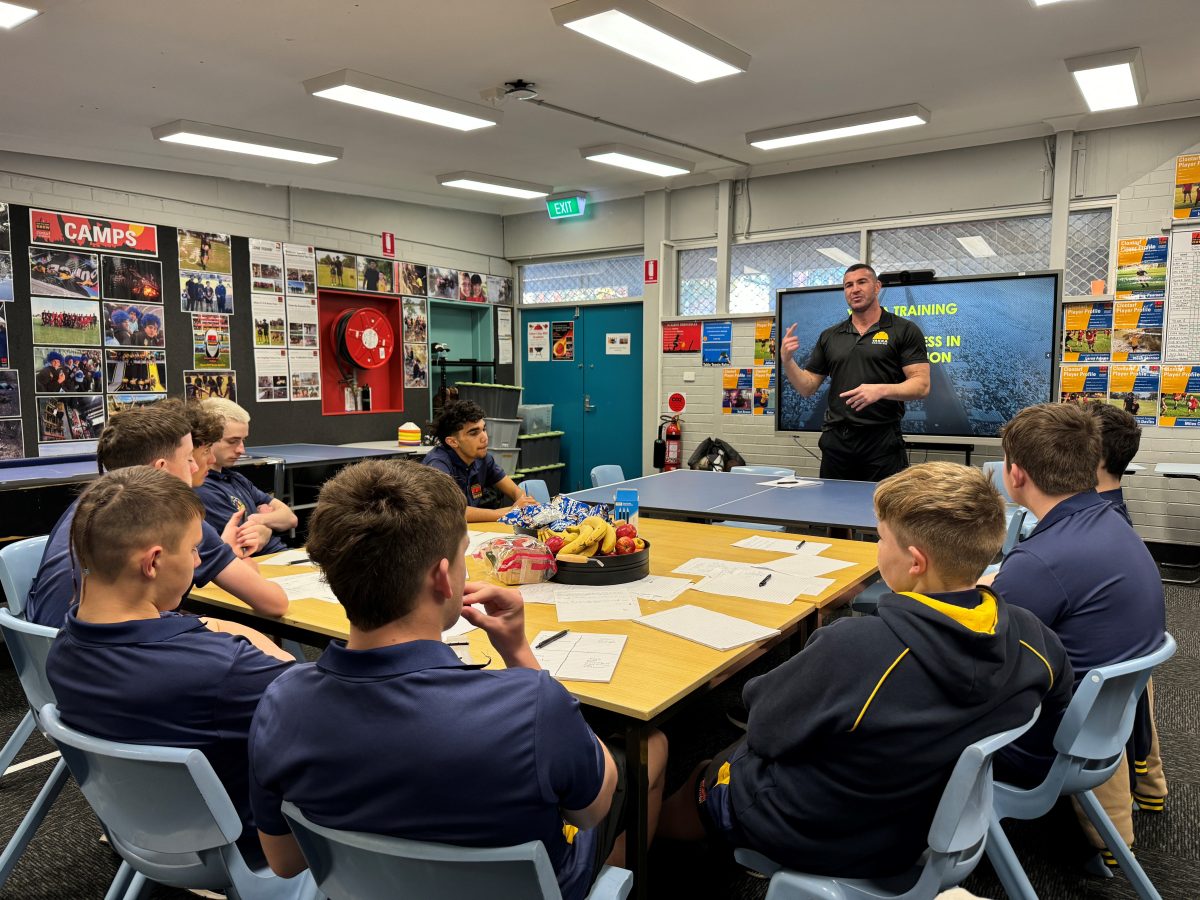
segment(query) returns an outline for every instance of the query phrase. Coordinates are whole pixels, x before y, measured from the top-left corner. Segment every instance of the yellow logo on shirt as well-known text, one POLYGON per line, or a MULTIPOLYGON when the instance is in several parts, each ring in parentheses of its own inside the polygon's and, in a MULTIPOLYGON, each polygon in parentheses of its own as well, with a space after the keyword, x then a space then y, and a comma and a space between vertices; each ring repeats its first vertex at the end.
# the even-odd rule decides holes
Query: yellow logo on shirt
POLYGON ((886 332, 880 331, 873 336, 872 343, 874 344, 887 345, 889 340, 886 332))

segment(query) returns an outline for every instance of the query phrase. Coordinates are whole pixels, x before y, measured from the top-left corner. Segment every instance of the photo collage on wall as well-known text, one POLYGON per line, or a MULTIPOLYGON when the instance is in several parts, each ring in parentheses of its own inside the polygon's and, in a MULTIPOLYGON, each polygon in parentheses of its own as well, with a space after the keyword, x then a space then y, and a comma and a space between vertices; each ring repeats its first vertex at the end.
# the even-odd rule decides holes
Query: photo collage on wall
POLYGON ((178 243, 179 290, 181 310, 189 314, 193 353, 190 367, 183 371, 185 397, 201 401, 213 397, 223 397, 236 401, 236 375, 231 366, 230 319, 236 308, 232 270, 231 235, 177 229, 178 243))
POLYGON ((309 246, 250 238, 251 294, 255 371, 254 396, 257 402, 285 402, 291 400, 319 400, 321 396, 319 350, 320 339, 316 289, 329 285, 352 290, 356 282, 355 258, 344 254, 331 254, 309 246))
POLYGON ((13 286, 9 210, 7 203, 0 203, 0 460, 21 458, 25 455, 22 429, 19 373, 9 358, 9 348, 7 324, 6 304, 14 300, 13 286))
MULTIPOLYGON (((167 382, 162 272, 156 226, 33 208, 29 211, 31 244, 28 251, 33 349, 28 375, 33 380, 39 456, 91 451, 108 415, 130 406, 158 402, 166 396, 167 382)), ((4 395, 18 392, 19 374, 15 368, 0 370, 0 454, 24 454, 19 420, 9 421, 8 415, 21 416, 19 395, 5 403, 4 395)), ((8 300, 12 298, 8 209, 4 209, 3 237, 8 300)), ((7 356, 6 341, 0 344, 0 358, 7 356)))

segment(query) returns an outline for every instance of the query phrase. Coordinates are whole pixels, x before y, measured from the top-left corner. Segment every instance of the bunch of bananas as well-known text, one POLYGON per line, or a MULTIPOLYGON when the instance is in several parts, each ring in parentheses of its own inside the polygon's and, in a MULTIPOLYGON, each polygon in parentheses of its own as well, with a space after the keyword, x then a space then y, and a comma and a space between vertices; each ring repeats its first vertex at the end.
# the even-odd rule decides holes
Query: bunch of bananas
POLYGON ((614 526, 599 516, 589 516, 577 525, 568 526, 564 531, 559 532, 548 529, 541 529, 538 534, 538 539, 545 544, 551 536, 561 538, 564 542, 558 553, 560 558, 563 554, 590 557, 597 553, 608 554, 615 548, 617 537, 614 526))

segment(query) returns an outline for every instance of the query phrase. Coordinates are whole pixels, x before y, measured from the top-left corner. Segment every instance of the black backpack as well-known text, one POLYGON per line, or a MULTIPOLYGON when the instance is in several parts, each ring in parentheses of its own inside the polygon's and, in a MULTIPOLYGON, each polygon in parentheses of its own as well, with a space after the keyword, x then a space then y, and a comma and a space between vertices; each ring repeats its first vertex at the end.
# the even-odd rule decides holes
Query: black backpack
POLYGON ((719 438, 710 437, 703 440, 690 457, 688 463, 689 469, 712 471, 729 471, 732 467, 746 465, 745 460, 730 444, 719 438))

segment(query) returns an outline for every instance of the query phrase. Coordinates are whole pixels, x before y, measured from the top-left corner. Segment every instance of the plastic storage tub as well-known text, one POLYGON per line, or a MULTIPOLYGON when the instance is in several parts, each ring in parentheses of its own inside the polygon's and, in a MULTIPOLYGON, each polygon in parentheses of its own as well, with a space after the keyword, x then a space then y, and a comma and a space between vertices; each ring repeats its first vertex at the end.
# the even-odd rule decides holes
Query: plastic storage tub
POLYGON ((552 416, 553 404, 523 404, 518 407, 518 417, 523 420, 522 434, 536 434, 548 431, 552 428, 552 416))
POLYGON ((525 468, 530 468, 553 465, 560 462, 562 431, 533 434, 523 434, 518 437, 518 445, 522 451, 522 463, 525 468))
POLYGON ((485 421, 488 434, 489 449, 513 449, 519 446, 517 439, 520 432, 521 419, 513 419, 487 418, 485 421))
POLYGON ((562 492, 562 479, 565 469, 565 463, 560 463, 553 465, 520 469, 520 474, 525 478, 540 479, 546 482, 550 496, 554 497, 562 492))
POLYGON ((456 386, 458 390, 460 402, 475 402, 483 408, 486 416, 502 419, 516 419, 522 390, 520 386, 480 383, 458 382, 456 386))
POLYGON ((489 452, 506 474, 514 473, 517 469, 518 461, 518 457, 520 453, 520 449, 495 449, 489 447, 489 452))

